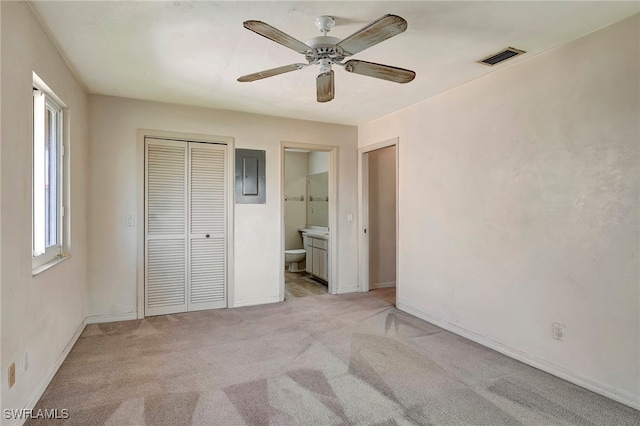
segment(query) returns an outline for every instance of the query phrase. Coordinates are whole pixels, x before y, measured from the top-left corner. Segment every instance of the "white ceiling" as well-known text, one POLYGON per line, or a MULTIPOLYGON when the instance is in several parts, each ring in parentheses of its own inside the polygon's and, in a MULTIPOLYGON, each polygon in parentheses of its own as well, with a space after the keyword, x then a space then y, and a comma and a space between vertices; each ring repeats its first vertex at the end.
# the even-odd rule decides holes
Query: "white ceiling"
POLYGON ((90 93, 217 108, 353 125, 367 122, 559 45, 616 22, 639 11, 639 2, 507 2, 363 1, 233 2, 186 1, 152 2, 88 1, 82 2, 38 1, 31 4, 74 71, 90 93), (409 22, 407 31, 357 54, 353 58, 411 69, 418 74, 414 81, 404 85, 349 73, 336 66, 336 98, 325 104, 316 103, 314 67, 248 83, 236 82, 239 76, 275 67, 304 61, 304 56, 243 28, 243 20, 263 20, 303 42, 320 34, 312 21, 321 14, 336 17, 336 25, 329 35, 343 39, 373 20, 387 13, 399 14, 409 22), (474 62, 509 46, 529 52, 492 68, 474 62))

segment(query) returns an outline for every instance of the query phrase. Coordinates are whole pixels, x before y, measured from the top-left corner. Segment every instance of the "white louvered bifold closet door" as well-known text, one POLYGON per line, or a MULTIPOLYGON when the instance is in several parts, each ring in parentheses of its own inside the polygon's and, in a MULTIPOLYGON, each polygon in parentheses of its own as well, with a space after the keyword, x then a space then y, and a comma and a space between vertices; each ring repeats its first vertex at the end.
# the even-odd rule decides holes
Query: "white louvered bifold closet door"
POLYGON ((146 138, 145 149, 145 316, 149 316, 205 309, 226 307, 226 186, 226 145, 219 145, 146 138))
POLYGON ((226 237, 227 233, 226 176, 226 145, 189 143, 190 161, 190 204, 190 216, 189 255, 190 269, 188 295, 189 311, 226 307, 226 237))
POLYGON ((145 272, 145 315, 149 316, 179 312, 187 311, 187 295, 186 291, 187 279, 186 245, 187 241, 187 146, 184 142, 147 139, 145 165, 146 172, 145 187, 146 223, 145 272))

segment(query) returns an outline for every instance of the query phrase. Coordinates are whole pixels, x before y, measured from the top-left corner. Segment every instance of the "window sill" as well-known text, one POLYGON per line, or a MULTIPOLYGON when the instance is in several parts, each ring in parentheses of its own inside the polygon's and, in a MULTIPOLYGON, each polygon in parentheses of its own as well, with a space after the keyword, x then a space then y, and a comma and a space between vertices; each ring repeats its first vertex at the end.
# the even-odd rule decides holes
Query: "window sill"
POLYGON ((53 260, 42 265, 36 267, 32 269, 32 277, 34 277, 49 269, 58 264, 63 262, 71 257, 70 255, 65 255, 67 256, 57 258, 53 260))

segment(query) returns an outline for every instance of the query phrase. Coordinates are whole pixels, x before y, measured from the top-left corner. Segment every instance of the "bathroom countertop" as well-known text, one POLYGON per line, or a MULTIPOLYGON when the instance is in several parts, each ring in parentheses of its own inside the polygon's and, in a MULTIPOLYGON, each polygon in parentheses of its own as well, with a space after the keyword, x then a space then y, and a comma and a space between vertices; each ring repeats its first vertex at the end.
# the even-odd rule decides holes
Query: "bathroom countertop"
POLYGON ((307 235, 314 238, 318 238, 327 240, 329 238, 329 234, 328 231, 324 231, 316 229, 312 229, 304 228, 306 229, 302 229, 298 230, 304 235, 307 235))

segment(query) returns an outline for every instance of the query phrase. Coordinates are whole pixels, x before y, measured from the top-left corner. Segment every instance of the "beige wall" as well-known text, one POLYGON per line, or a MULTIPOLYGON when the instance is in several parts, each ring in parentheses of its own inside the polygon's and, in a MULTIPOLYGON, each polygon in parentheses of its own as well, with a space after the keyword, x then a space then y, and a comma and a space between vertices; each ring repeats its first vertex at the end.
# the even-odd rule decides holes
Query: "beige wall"
POLYGON ((385 148, 375 150, 368 153, 369 189, 369 284, 370 289, 395 286, 396 282, 396 146, 390 146, 385 148))
MULTIPOLYGON (((1 321, 0 358, 2 397, 1 408, 32 408, 55 371, 66 346, 83 325, 86 314, 86 245, 85 196, 87 128, 87 97, 83 88, 77 81, 36 20, 25 2, 0 2, 2 39, 1 88, 2 92, 1 199, 1 275, 1 321), (34 70, 69 107, 70 121, 70 145, 67 155, 70 165, 70 196, 71 258, 32 278, 31 257, 31 228, 32 74, 34 70), (8 368, 12 361, 16 363, 17 381, 13 388, 8 389, 8 368), (29 369, 22 373, 22 355, 26 349, 29 353, 29 369)), ((2 418, 3 424, 11 421, 2 418)))
POLYGON ((315 151, 311 151, 308 155, 308 175, 310 175, 327 172, 329 171, 329 163, 330 161, 328 152, 315 151))
POLYGON ((302 238, 299 229, 306 227, 306 214, 307 184, 306 186, 308 153, 302 152, 285 152, 285 195, 290 198, 284 203, 285 209, 285 250, 303 248, 302 238), (304 197, 302 201, 299 200, 300 195, 304 197))
POLYGON ((281 218, 283 214, 281 187, 281 141, 339 146, 337 172, 339 180, 337 237, 338 241, 338 291, 357 291, 357 249, 355 224, 347 221, 347 214, 356 211, 356 187, 357 127, 271 117, 243 113, 102 96, 90 96, 91 139, 89 157, 89 229, 89 312, 97 320, 128 316, 136 312, 137 259, 138 249, 137 230, 144 218, 136 217, 136 227, 125 227, 126 215, 138 215, 138 174, 143 165, 137 138, 138 129, 144 129, 228 136, 235 138, 235 148, 266 150, 266 204, 238 204, 234 206, 234 282, 232 306, 274 302, 279 299, 283 255, 281 218))
POLYGON ((422 102, 359 127, 360 147, 399 136, 399 201, 400 205, 398 306, 404 310, 638 408, 640 399, 639 218, 639 87, 640 19, 637 15, 612 26, 422 102), (552 339, 552 322, 566 325, 565 342, 552 339))

